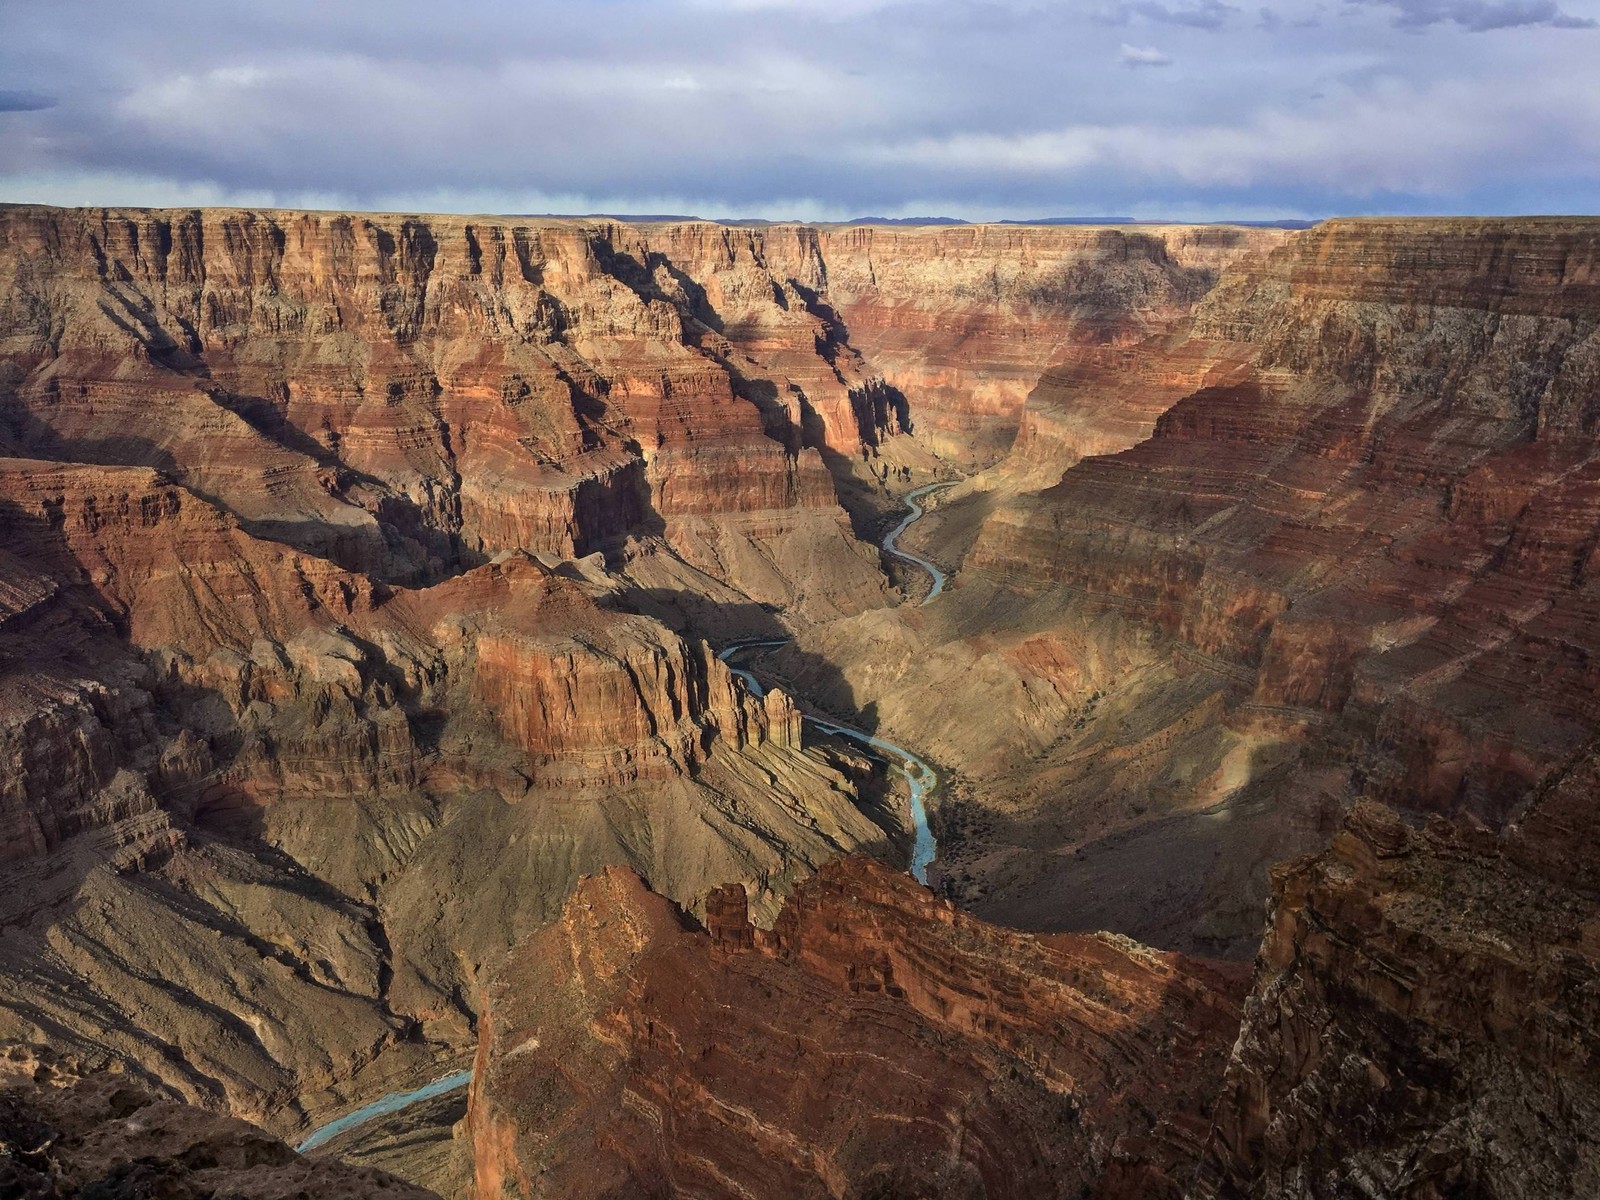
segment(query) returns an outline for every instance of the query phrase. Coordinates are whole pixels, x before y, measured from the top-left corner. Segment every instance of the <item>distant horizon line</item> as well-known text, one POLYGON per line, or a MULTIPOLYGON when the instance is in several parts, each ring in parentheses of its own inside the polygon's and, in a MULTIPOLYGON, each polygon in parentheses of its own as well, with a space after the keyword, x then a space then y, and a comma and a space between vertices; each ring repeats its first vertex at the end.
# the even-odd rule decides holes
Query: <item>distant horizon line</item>
POLYGON ((1334 213, 1314 218, 1192 218, 1113 215, 976 219, 934 215, 906 217, 862 216, 846 219, 825 219, 742 217, 708 217, 687 213, 635 213, 612 211, 566 212, 476 212, 415 208, 314 207, 274 204, 129 204, 105 203, 60 204, 47 202, 0 200, 0 210, 25 208, 143 212, 188 211, 290 212, 405 216, 482 217, 500 220, 609 221, 631 224, 703 223, 728 227, 811 226, 846 227, 972 227, 995 226, 1038 227, 1194 227, 1217 226, 1301 231, 1332 221, 1600 220, 1597 213, 1334 213))
MULTIPOLYGON (((850 226, 874 225, 897 226, 979 226, 990 225, 1041 226, 1064 225, 1103 226, 1140 225, 1150 226, 1203 225, 1296 229, 1309 228, 1328 219, 1342 219, 1343 213, 1317 218, 1218 218, 1212 219, 1111 215, 976 219, 937 215, 898 217, 866 215, 845 219, 809 219, 798 217, 710 217, 689 213, 660 213, 605 210, 563 212, 475 211, 444 209, 345 206, 335 207, 273 204, 160 204, 86 203, 69 204, 24 200, 0 200, 0 208, 90 209, 140 211, 234 211, 321 212, 381 215, 484 216, 505 219, 550 220, 605 220, 644 224, 673 223, 701 223, 734 226, 807 225, 850 226)), ((1375 219, 1392 219, 1386 214, 1369 214, 1375 219)))

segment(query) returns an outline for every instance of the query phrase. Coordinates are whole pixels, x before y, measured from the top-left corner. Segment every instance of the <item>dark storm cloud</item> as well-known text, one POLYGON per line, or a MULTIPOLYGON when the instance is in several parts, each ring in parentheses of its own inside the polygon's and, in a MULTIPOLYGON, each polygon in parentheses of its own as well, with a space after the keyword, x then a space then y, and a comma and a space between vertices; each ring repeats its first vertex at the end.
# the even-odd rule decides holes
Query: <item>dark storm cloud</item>
POLYGON ((1395 25, 1401 29, 1417 30, 1450 22, 1474 33, 1534 26, 1574 29, 1596 28, 1597 20, 1570 15, 1551 0, 1348 0, 1352 3, 1396 10, 1395 25))
POLYGON ((1294 0, 1248 11, 1214 0, 1063 3, 1020 0, 466 0, 445 8, 418 0, 147 1, 133 22, 120 0, 0 0, 0 76, 10 93, 59 99, 0 118, 0 200, 179 204, 234 203, 485 211, 668 211, 824 218, 872 212, 1004 216, 1122 212, 1183 217, 1323 214, 1331 211, 1594 210, 1600 185, 1600 84, 1592 67, 1596 38, 1559 27, 1593 19, 1600 0, 1566 0, 1566 4, 1294 0))
POLYGON ((1219 30, 1241 11, 1237 7, 1217 0, 1190 0, 1186 3, 1163 3, 1158 0, 1130 0, 1115 7, 1113 20, 1124 22, 1136 18, 1162 23, 1211 30, 1219 30))
POLYGON ((32 112, 48 110, 57 104, 53 98, 35 92, 6 90, 0 89, 0 113, 11 112, 32 112))

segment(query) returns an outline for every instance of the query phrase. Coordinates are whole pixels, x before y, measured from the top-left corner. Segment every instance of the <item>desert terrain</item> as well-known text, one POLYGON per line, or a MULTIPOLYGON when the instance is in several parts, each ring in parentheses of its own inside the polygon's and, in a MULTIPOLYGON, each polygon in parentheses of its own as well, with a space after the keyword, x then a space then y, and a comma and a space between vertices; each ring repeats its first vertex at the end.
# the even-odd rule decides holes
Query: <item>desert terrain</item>
POLYGON ((240 210, 0 208, 0 1028, 17 1075, 0 1115, 47 1195, 71 1195, 43 1145, 88 1145, 106 1171, 156 1111, 167 1131, 138 1152, 189 1172, 273 1165, 254 1195, 604 1196, 1539 1197, 1600 1191, 1597 839, 1600 835, 1600 219, 1334 219, 1304 230, 1231 226, 767 225, 240 210), (368 1102, 467 1071, 472 1082, 294 1154, 288 1147, 368 1102))

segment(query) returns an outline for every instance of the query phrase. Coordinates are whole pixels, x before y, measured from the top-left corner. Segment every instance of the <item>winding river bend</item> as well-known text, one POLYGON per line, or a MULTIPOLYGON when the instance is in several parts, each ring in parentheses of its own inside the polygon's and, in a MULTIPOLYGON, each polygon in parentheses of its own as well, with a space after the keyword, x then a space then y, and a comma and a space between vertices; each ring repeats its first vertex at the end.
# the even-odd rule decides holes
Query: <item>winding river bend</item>
MULTIPOLYGON (((928 822, 926 802, 938 788, 939 778, 933 767, 911 751, 854 727, 830 719, 803 716, 804 726, 858 743, 899 771, 909 784, 914 839, 909 871, 917 881, 926 885, 928 868, 937 855, 937 845, 928 822)), ((315 1149, 337 1137, 382 1116, 391 1115, 421 1101, 455 1092, 471 1084, 471 1070, 451 1073, 413 1090, 391 1093, 314 1130, 295 1147, 300 1153, 315 1149)), ((905 495, 910 511, 881 542, 886 553, 925 569, 932 578, 931 592, 920 602, 927 605, 943 591, 948 577, 935 563, 898 548, 898 539, 925 511, 919 499, 954 484, 948 482, 925 485, 905 495)), ((758 698, 767 690, 754 673, 729 661, 745 650, 776 648, 790 644, 788 639, 754 639, 734 643, 717 654, 758 698)))
MULTIPOLYGON (((937 772, 923 759, 906 749, 859 729, 833 720, 803 715, 803 726, 859 743, 874 753, 874 757, 884 759, 907 780, 910 790, 910 805, 914 831, 914 842, 909 871, 920 882, 926 884, 928 868, 936 857, 937 846, 927 819, 926 800, 938 785, 937 772)), ((735 642, 717 654, 757 697, 765 695, 765 687, 753 673, 728 661, 744 650, 775 648, 790 644, 787 640, 761 640, 735 642)))
POLYGON ((928 604, 944 590, 948 577, 937 565, 926 559, 898 547, 898 539, 911 525, 925 514, 925 508, 918 502, 924 497, 941 490, 954 486, 954 482, 941 482, 922 486, 908 493, 904 498, 910 511, 883 540, 882 547, 891 555, 916 565, 928 572, 932 579, 932 588, 921 603, 928 604))
MULTIPOLYGON (((917 881, 926 885, 928 868, 937 855, 937 845, 929 824, 926 803, 939 784, 938 774, 932 766, 910 750, 843 723, 829 719, 804 716, 804 724, 819 731, 854 741, 888 761, 908 781, 914 834, 910 872, 917 881)), ((935 563, 899 548, 897 539, 926 512, 918 500, 954 484, 946 482, 927 485, 908 493, 905 499, 911 510, 881 542, 887 553, 925 569, 932 578, 932 587, 921 603, 928 604, 943 591, 948 577, 935 563)), ((717 655, 759 698, 766 689, 752 672, 734 665, 730 660, 744 650, 777 648, 789 644, 787 639, 757 639, 733 643, 717 655)))

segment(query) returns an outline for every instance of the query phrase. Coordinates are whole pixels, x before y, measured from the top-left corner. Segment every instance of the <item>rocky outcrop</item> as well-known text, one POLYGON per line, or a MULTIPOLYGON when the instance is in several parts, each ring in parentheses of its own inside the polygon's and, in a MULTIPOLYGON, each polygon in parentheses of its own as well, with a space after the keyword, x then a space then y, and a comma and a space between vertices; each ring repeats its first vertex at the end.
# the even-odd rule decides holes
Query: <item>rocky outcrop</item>
POLYGON ((521 631, 490 631, 477 641, 474 698, 492 712, 504 738, 539 759, 562 764, 574 788, 613 787, 624 772, 629 780, 699 766, 719 736, 735 749, 763 745, 770 739, 787 749, 800 747, 795 721, 784 708, 785 697, 755 698, 703 643, 689 646, 647 618, 616 616, 575 628, 545 609, 521 631), (769 710, 780 719, 769 723, 769 710))
MULTIPOLYGON (((966 467, 986 466, 1010 449, 1020 427, 1026 445, 1040 439, 1041 420, 1023 411, 1041 409, 1035 385, 1046 391, 1078 372, 1096 372, 1104 383, 1112 365, 1136 359, 1138 344, 1180 328, 1190 308, 1213 284, 1221 267, 1281 239, 1281 232, 1231 228, 941 227, 866 227, 825 230, 818 247, 827 268, 827 296, 855 347, 895 391, 911 399, 909 416, 920 436, 943 456, 966 467)), ((1121 408, 1101 398, 1084 406, 1103 411, 1121 408)))
POLYGON ((1110 937, 1032 938, 973 921, 901 874, 862 859, 834 862, 796 890, 769 931, 748 924, 742 887, 723 888, 706 901, 706 933, 630 873, 615 870, 583 882, 556 923, 518 948, 489 991, 469 1112, 479 1196, 728 1195, 789 1197, 882 1195, 1175 1196, 1205 1125, 1200 1113, 1236 1021, 1236 978, 1110 937))
MULTIPOLYGON (((253 532, 387 579, 421 582, 511 549, 579 556, 631 536, 681 537, 692 550, 705 516, 769 514, 744 536, 782 548, 780 534, 836 541, 831 557, 856 608, 878 599, 873 559, 855 554, 818 449, 825 441, 804 435, 804 387, 783 373, 782 364, 847 408, 850 377, 820 356, 821 321, 801 310, 784 317, 781 287, 745 254, 765 285, 760 307, 778 315, 769 334, 740 351, 718 330, 741 315, 720 316, 697 285, 638 229, 606 223, 480 221, 288 213, 16 209, 0 213, 0 432, 16 454, 158 468, 225 507, 253 532), (746 351, 771 352, 767 367, 746 351)), ((697 233, 693 228, 661 232, 667 249, 697 233)), ((742 295, 732 283, 708 293, 722 303, 742 295)))
POLYGON ((1231 278, 1199 307, 1195 332, 1249 344, 1256 362, 1248 382, 1199 389, 1162 415, 1150 440, 1125 453, 1085 463, 1021 517, 1008 517, 980 542, 973 566, 1072 589, 1144 612, 1199 656, 1247 673, 1256 706, 1341 713, 1416 752, 1371 764, 1373 792, 1498 819, 1545 770, 1571 753, 1595 718, 1581 698, 1591 687, 1553 658, 1553 685, 1535 699, 1511 683, 1510 661, 1537 659, 1552 637, 1589 637, 1592 416, 1577 398, 1593 392, 1599 314, 1594 283, 1600 235, 1586 223, 1420 225, 1337 221, 1296 239, 1269 259, 1260 277, 1231 278), (1510 724, 1527 719, 1529 701, 1544 708, 1541 736, 1510 735, 1510 724), (1452 760, 1458 748, 1467 758, 1450 777, 1424 777, 1422 759, 1452 760))
POLYGON ((1596 1073, 1597 893, 1575 883, 1571 843, 1549 840, 1548 810, 1591 806, 1597 775, 1593 760, 1578 768, 1508 837, 1435 819, 1424 829, 1411 828, 1379 804, 1360 803, 1327 853, 1280 867, 1274 874, 1275 909, 1217 1109, 1209 1161, 1196 1197, 1343 1197, 1356 1180, 1371 1195, 1418 1198, 1472 1195, 1543 1197, 1589 1195, 1600 1183, 1600 1148, 1593 1134, 1600 1094, 1596 1073))
POLYGON ((781 692, 754 698, 706 648, 623 606, 628 588, 598 564, 509 555, 428 587, 392 586, 252 532, 241 518, 153 469, 0 459, 0 522, 14 579, 0 629, 0 745, 9 768, 0 787, 0 831, 9 866, 0 894, 0 1026, 7 1034, 119 1060, 138 1078, 286 1131, 447 1056, 470 1035, 469 980, 508 946, 514 931, 553 916, 576 876, 612 861, 636 864, 685 902, 727 877, 750 879, 768 908, 793 879, 838 851, 883 842, 888 835, 854 804, 863 775, 839 754, 802 747, 797 709, 781 692))
POLYGON ((86 1196, 189 1200, 225 1195, 240 1200, 289 1200, 310 1195, 357 1200, 378 1196, 419 1200, 435 1195, 377 1170, 303 1158, 282 1142, 250 1124, 155 1096, 114 1072, 89 1071, 44 1049, 10 1044, 0 1059, 0 1192, 29 1200, 52 1200, 86 1196))

